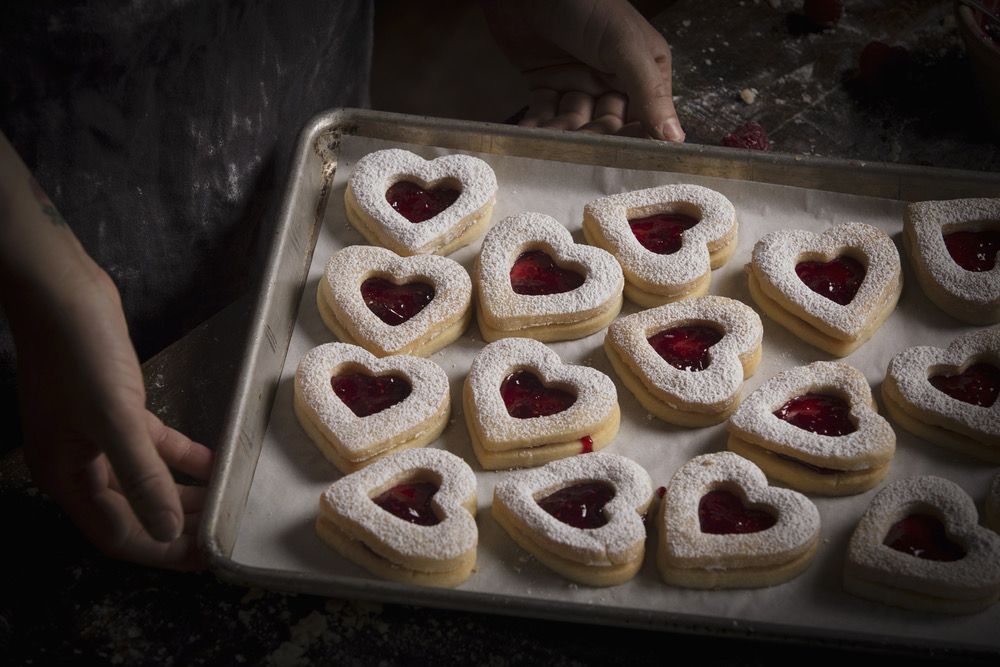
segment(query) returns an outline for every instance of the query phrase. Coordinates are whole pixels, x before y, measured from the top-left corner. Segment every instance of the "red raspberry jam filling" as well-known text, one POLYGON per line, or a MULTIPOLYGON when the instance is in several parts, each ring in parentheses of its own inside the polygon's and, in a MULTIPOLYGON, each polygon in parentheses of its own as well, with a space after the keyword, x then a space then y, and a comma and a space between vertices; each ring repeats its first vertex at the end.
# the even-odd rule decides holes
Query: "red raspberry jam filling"
POLYGON ((571 407, 577 398, 574 394, 555 387, 546 387, 536 375, 526 370, 519 370, 507 376, 501 384, 500 391, 508 413, 515 418, 524 419, 552 415, 563 411, 571 407))
POLYGON ((730 133, 724 136, 721 141, 721 145, 729 147, 766 151, 770 150, 771 146, 765 130, 758 122, 750 121, 736 128, 730 133))
POLYGON ((365 280, 361 286, 362 298, 369 309, 385 323, 394 326, 404 323, 425 308, 435 296, 435 289, 431 284, 416 282, 399 285, 382 278, 373 277, 365 280))
POLYGON ((584 276, 574 271, 559 267, 548 254, 540 250, 533 250, 522 253, 515 261, 510 271, 510 279, 513 292, 524 295, 544 295, 568 292, 581 286, 584 281, 584 276))
POLYGON ((461 194, 460 190, 447 187, 441 187, 426 189, 415 183, 407 181, 401 181, 392 185, 386 193, 386 199, 391 207, 412 223, 419 223, 427 220, 437 215, 453 204, 461 194))
POLYGON ((333 377, 331 381, 334 392, 358 417, 365 417, 385 410, 403 401, 411 392, 411 385, 404 379, 393 375, 373 376, 360 373, 350 373, 333 377))
POLYGON ((966 555, 962 547, 948 539, 942 522, 935 517, 925 514, 912 514, 895 523, 889 530, 882 543, 895 550, 925 559, 939 561, 958 561, 966 555))
POLYGON ((986 230, 982 231, 960 231, 944 235, 943 239, 949 253, 956 263, 964 269, 973 272, 982 272, 992 270, 996 264, 997 255, 1000 250, 1000 230, 986 230))
POLYGON ((660 332, 647 339, 649 343, 660 356, 671 365, 681 370, 692 371, 701 371, 709 365, 708 350, 722 339, 724 334, 713 327, 702 325, 690 325, 670 329, 660 332))
POLYGON ((982 407, 990 407, 995 403, 1000 392, 1000 369, 988 363, 978 363, 969 367, 962 373, 951 375, 942 374, 930 377, 929 381, 935 388, 960 401, 982 407))
POLYGON ((378 506, 397 517, 414 524, 429 526, 439 524, 440 520, 431 507, 431 499, 438 490, 438 485, 431 482, 410 482, 397 485, 372 499, 378 506))
POLYGON ((862 263, 850 257, 842 256, 829 262, 811 261, 801 262, 796 265, 795 270, 799 278, 813 291, 841 305, 847 305, 852 301, 862 283, 866 273, 866 269, 862 263))
POLYGON ((783 406, 773 413, 776 417, 805 430, 822 435, 840 436, 852 433, 857 430, 849 415, 850 405, 840 397, 816 393, 808 393, 788 400, 783 406))
POLYGON ((592 437, 588 435, 581 438, 581 454, 592 453, 593 451, 593 441, 592 437))
POLYGON ((654 215, 629 220, 629 225, 635 237, 643 247, 654 253, 663 255, 676 253, 681 248, 683 232, 695 226, 700 220, 694 217, 678 213, 662 213, 654 215))
POLYGON ((746 508, 739 496, 724 490, 718 489, 709 492, 702 497, 699 503, 698 513, 701 531, 710 534, 740 534, 760 532, 774 526, 777 518, 765 511, 746 508))
POLYGON ((597 528, 606 524, 607 520, 602 509, 615 495, 615 489, 605 482, 592 481, 572 485, 555 492, 537 502, 542 509, 560 521, 571 526, 584 529, 597 528))

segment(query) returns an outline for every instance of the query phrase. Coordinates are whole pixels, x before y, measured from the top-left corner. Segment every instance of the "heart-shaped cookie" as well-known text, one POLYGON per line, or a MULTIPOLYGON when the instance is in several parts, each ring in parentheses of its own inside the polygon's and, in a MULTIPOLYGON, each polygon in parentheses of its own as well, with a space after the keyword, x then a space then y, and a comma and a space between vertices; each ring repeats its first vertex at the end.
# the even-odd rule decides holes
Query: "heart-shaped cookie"
POLYGON ((621 268, 613 256, 601 249, 574 243, 570 232, 553 218, 539 213, 524 213, 501 220, 485 237, 476 266, 474 278, 478 294, 477 311, 480 330, 484 339, 490 341, 509 336, 521 336, 547 341, 581 338, 607 326, 619 312, 622 302, 623 277, 621 268))
POLYGON ((342 341, 359 345, 379 356, 394 354, 410 354, 426 356, 446 346, 462 335, 471 320, 471 280, 462 266, 450 259, 434 255, 401 257, 386 249, 367 246, 349 246, 336 253, 328 262, 317 293, 317 305, 324 322, 342 341))
POLYGON ((956 483, 938 477, 923 476, 898 480, 882 489, 874 498, 859 522, 850 540, 844 574, 844 589, 858 596, 888 604, 923 611, 955 613, 973 613, 988 607, 1000 599, 1000 535, 978 525, 978 516, 973 500, 956 483))
POLYGON ((946 349, 924 346, 910 348, 899 353, 890 361, 882 391, 888 413, 896 422, 923 439, 996 463, 1000 463, 1000 381, 1000 327, 973 332, 955 339, 946 349))
POLYGON ((347 558, 376 575, 397 582, 439 586, 455 586, 469 577, 475 565, 478 532, 475 520, 477 483, 473 472, 462 459, 444 450, 426 448, 395 453, 333 483, 322 495, 316 529, 322 539, 347 558))
POLYGON ((612 380, 602 373, 589 367, 564 364, 556 353, 540 342, 531 339, 507 338, 487 345, 474 360, 464 386, 463 405, 474 453, 485 470, 539 465, 556 459, 601 449, 613 439, 619 429, 620 415, 615 386, 612 380))
POLYGON ((886 475, 895 452, 895 434, 888 422, 877 413, 868 383, 860 371, 840 362, 815 362, 807 366, 789 369, 771 378, 746 398, 730 419, 728 448, 756 463, 770 478, 800 491, 828 495, 852 495, 872 488, 886 475))
POLYGON ((551 569, 574 581, 593 586, 617 585, 631 579, 642 564, 646 534, 643 517, 653 497, 650 477, 643 468, 627 458, 610 454, 601 453, 555 461, 537 469, 510 474, 494 488, 492 513, 497 521, 519 545, 551 569))
POLYGON ((1000 200, 984 198, 918 202, 908 205, 904 219, 904 243, 920 284, 927 296, 944 311, 957 318, 975 324, 988 324, 1000 322, 1000 265, 997 261, 997 254, 1000 249, 1000 200))
POLYGON ((751 588, 775 585, 796 577, 808 567, 815 554, 819 536, 820 518, 816 506, 799 492, 769 486, 763 472, 747 459, 728 451, 697 456, 680 468, 671 480, 661 503, 659 543, 657 561, 661 575, 668 584, 694 588, 751 588))
POLYGON ((385 247, 400 255, 429 254, 448 254, 478 238, 488 226, 497 191, 496 177, 489 165, 480 159, 465 155, 447 155, 429 161, 405 150, 387 149, 368 154, 357 162, 347 185, 345 201, 347 216, 352 225, 373 244, 385 247))
POLYGON ((847 223, 818 234, 801 230, 781 230, 768 234, 755 245, 748 271, 750 292, 757 304, 773 319, 807 342, 836 356, 847 356, 870 338, 893 311, 903 287, 899 255, 889 236, 875 227, 859 223, 847 223))
POLYGON ((707 293, 711 280, 711 270, 722 266, 735 250, 737 239, 737 224, 735 208, 727 198, 718 192, 696 185, 682 184, 663 186, 613 195, 588 203, 584 210, 583 229, 587 242, 610 251, 621 265, 625 278, 624 295, 641 306, 650 307, 707 293))
POLYGON ((619 377, 645 408, 664 421, 685 426, 705 426, 723 421, 736 409, 745 378, 753 374, 761 356, 762 324, 755 311, 741 302, 719 296, 705 296, 676 302, 618 319, 609 326, 604 346, 608 357, 619 377))
POLYGON ((393 451, 423 446, 437 438, 446 426, 450 412, 448 376, 440 367, 428 360, 406 355, 378 358, 362 348, 344 343, 329 343, 314 348, 305 355, 297 368, 294 387, 294 410, 303 428, 327 458, 343 472, 352 472, 393 451))

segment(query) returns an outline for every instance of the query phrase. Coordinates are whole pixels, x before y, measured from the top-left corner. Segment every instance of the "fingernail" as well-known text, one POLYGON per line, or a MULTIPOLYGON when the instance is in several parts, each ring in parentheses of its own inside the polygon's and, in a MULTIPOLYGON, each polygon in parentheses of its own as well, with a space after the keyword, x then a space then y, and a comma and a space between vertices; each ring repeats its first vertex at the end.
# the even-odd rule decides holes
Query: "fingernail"
POLYGON ((678 142, 683 142, 685 139, 685 134, 677 118, 671 117, 661 125, 661 131, 668 140, 678 142))
POLYGON ((181 535, 182 525, 179 519, 175 513, 165 510, 154 515, 151 519, 149 526, 149 530, 152 537, 157 540, 163 542, 171 542, 177 539, 181 535))

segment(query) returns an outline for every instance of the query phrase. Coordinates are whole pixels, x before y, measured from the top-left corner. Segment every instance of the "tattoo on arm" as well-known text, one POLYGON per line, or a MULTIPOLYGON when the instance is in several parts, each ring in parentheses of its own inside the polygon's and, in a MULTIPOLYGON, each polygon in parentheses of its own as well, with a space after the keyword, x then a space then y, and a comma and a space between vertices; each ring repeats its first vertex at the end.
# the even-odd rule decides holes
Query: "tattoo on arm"
POLYGON ((48 217, 53 224, 61 226, 67 224, 53 203, 37 181, 33 176, 29 175, 31 191, 40 207, 41 212, 48 217))

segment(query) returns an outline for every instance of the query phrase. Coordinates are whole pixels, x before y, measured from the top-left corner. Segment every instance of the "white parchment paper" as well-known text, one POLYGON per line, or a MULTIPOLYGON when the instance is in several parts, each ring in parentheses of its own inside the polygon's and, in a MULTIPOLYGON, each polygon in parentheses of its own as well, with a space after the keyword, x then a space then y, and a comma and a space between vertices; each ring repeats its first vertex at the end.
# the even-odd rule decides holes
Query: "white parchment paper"
MULTIPOLYGON (((857 599, 842 591, 841 580, 847 544, 854 526, 877 489, 849 498, 813 498, 823 519, 821 541, 816 560, 801 577, 777 587, 745 591, 691 591, 664 585, 655 567, 655 539, 649 539, 644 567, 632 581, 620 586, 597 590, 572 584, 544 567, 515 545, 492 518, 489 512, 493 487, 507 472, 482 472, 471 450, 461 406, 462 384, 472 359, 483 346, 475 323, 462 339, 430 357, 449 373, 452 395, 452 421, 436 445, 465 458, 479 479, 479 524, 478 570, 460 589, 495 593, 514 599, 553 600, 625 610, 649 610, 732 619, 734 626, 749 621, 815 629, 904 644, 909 638, 1000 648, 1000 604, 976 615, 955 617, 914 613, 857 599)), ((323 230, 320 235, 233 556, 236 563, 309 574, 335 574, 372 580, 372 576, 327 547, 313 532, 320 493, 341 474, 328 463, 298 424, 292 410, 294 372, 300 358, 313 346, 336 340, 321 322, 315 303, 317 285, 327 259, 342 246, 366 242, 345 220, 344 187, 355 162, 368 151, 401 146, 429 158, 448 152, 431 147, 394 144, 348 135, 341 144, 339 164, 323 230)), ((901 249, 902 202, 747 182, 659 172, 632 171, 492 155, 478 155, 494 167, 500 186, 494 221, 522 211, 539 211, 562 221, 582 243, 582 210, 587 201, 610 194, 670 183, 697 183, 720 191, 735 204, 739 220, 739 247, 729 263, 713 273, 710 292, 754 304, 747 290, 744 268, 756 240, 779 227, 818 230, 849 221, 862 221, 885 229, 901 249)), ((686 430, 652 418, 617 379, 601 347, 604 331, 583 339, 550 345, 566 362, 593 366, 616 380, 622 412, 621 431, 605 450, 632 458, 648 470, 655 486, 666 485, 677 468, 696 455, 725 449, 725 426, 686 430)), ((971 329, 944 315, 922 293, 903 254, 905 286, 898 309, 868 343, 844 360, 864 372, 877 397, 889 359, 901 349, 920 344, 944 346, 953 338, 971 329)), ((897 426, 897 453, 887 481, 920 474, 936 474, 957 482, 982 506, 994 467, 925 443, 897 426)), ((764 316, 764 349, 762 363, 745 388, 746 395, 780 370, 828 358, 764 316)), ((451 255, 471 272, 479 241, 451 255)), ((622 315, 638 310, 627 301, 622 315)))

